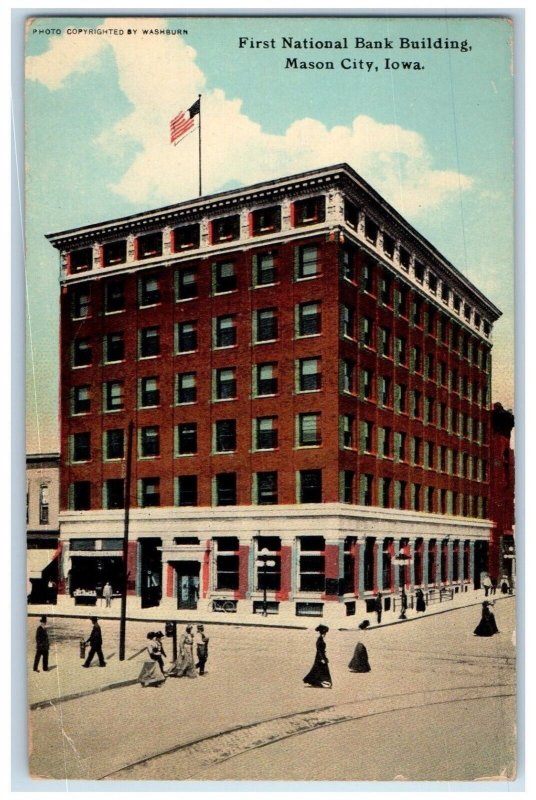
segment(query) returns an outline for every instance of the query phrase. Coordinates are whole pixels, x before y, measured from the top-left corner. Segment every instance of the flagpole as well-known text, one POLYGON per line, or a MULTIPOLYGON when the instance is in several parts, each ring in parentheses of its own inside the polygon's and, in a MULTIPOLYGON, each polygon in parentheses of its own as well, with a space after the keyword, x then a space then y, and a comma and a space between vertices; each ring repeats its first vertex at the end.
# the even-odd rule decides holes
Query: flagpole
POLYGON ((199 171, 199 196, 202 197, 202 178, 201 155, 201 94, 198 95, 199 105, 199 129, 198 127, 199 134, 198 141, 198 145, 199 153, 198 151, 199 171))

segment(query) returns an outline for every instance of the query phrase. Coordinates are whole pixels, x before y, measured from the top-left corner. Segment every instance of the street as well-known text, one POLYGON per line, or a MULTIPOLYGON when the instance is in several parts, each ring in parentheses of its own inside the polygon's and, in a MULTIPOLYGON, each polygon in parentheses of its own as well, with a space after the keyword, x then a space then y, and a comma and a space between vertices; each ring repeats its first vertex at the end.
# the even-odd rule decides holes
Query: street
MULTIPOLYGON (((206 626, 210 642, 206 677, 170 679, 159 688, 130 685, 36 708, 30 714, 32 775, 47 778, 135 780, 472 780, 515 777, 515 601, 511 597, 496 603, 495 612, 500 634, 487 639, 472 636, 481 613, 477 606, 364 632, 330 630, 326 639, 333 689, 312 689, 301 682, 314 660, 316 635, 314 630, 263 629, 234 626, 206 626), (347 666, 358 639, 367 646, 372 672, 364 674, 350 673, 347 666)), ((60 619, 54 629, 59 670, 31 676, 30 703, 46 680, 84 691, 103 669, 81 670, 76 643, 87 625, 79 620, 60 619)), ((104 651, 114 681, 123 673, 135 676, 141 667, 146 633, 155 627, 142 622, 129 623, 127 630, 127 662, 117 664, 118 622, 103 621, 104 651)), ((33 655, 32 635, 35 625, 29 627, 29 661, 33 655)), ((166 653, 171 656, 171 643, 165 640, 166 653)))

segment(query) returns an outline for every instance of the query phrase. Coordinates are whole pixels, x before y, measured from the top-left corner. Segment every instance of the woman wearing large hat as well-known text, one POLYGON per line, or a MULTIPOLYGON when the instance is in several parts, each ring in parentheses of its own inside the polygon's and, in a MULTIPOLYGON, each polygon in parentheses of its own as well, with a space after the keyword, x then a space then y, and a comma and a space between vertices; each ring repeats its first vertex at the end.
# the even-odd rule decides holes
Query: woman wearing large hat
POLYGON ((303 678, 303 682, 310 686, 320 688, 332 688, 332 681, 328 665, 328 659, 326 653, 326 648, 325 637, 330 628, 324 625, 320 625, 315 629, 319 634, 316 644, 316 654, 313 666, 308 674, 303 678))

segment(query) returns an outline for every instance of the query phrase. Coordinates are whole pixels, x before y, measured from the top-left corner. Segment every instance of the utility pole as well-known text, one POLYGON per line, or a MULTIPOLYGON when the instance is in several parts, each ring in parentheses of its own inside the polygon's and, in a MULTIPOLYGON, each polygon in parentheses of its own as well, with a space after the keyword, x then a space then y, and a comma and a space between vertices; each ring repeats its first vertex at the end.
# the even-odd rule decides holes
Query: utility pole
POLYGON ((126 467, 126 471, 124 493, 124 524, 123 547, 123 574, 121 598, 120 632, 119 643, 119 660, 124 662, 125 658, 126 618, 127 586, 128 582, 128 542, 129 528, 130 493, 132 461, 132 448, 134 424, 131 420, 128 425, 127 440, 126 467))

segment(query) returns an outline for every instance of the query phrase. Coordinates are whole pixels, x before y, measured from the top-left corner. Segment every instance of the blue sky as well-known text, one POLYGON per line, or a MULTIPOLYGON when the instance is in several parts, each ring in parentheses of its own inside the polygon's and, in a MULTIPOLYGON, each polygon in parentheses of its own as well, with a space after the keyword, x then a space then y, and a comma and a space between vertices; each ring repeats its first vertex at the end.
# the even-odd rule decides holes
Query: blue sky
POLYGON ((191 136, 175 148, 168 144, 168 120, 203 94, 204 192, 212 192, 346 160, 504 312, 495 328, 493 399, 513 406, 513 144, 512 27, 506 19, 266 18, 172 18, 155 20, 38 20, 29 23, 26 42, 26 244, 28 321, 27 394, 29 451, 57 449, 58 301, 58 254, 45 239, 44 234, 182 200, 197 195, 196 136, 191 136), (469 41, 470 52, 448 49, 398 50, 398 38, 469 41), (281 49, 281 39, 348 40, 349 50, 281 49), (285 69, 288 56, 307 61, 334 60, 335 70, 285 69), (393 49, 354 49, 354 38, 393 42, 393 49), (67 28, 124 29, 124 35, 67 34, 67 28), (338 64, 343 57, 374 62, 374 68, 342 70, 338 64), (386 60, 420 62, 422 70, 384 69, 386 60), (270 42, 273 37, 276 47, 239 48, 240 36, 270 42), (143 35, 142 30, 168 27, 188 32, 182 35, 143 35), (31 33, 52 28, 60 34, 31 33))

